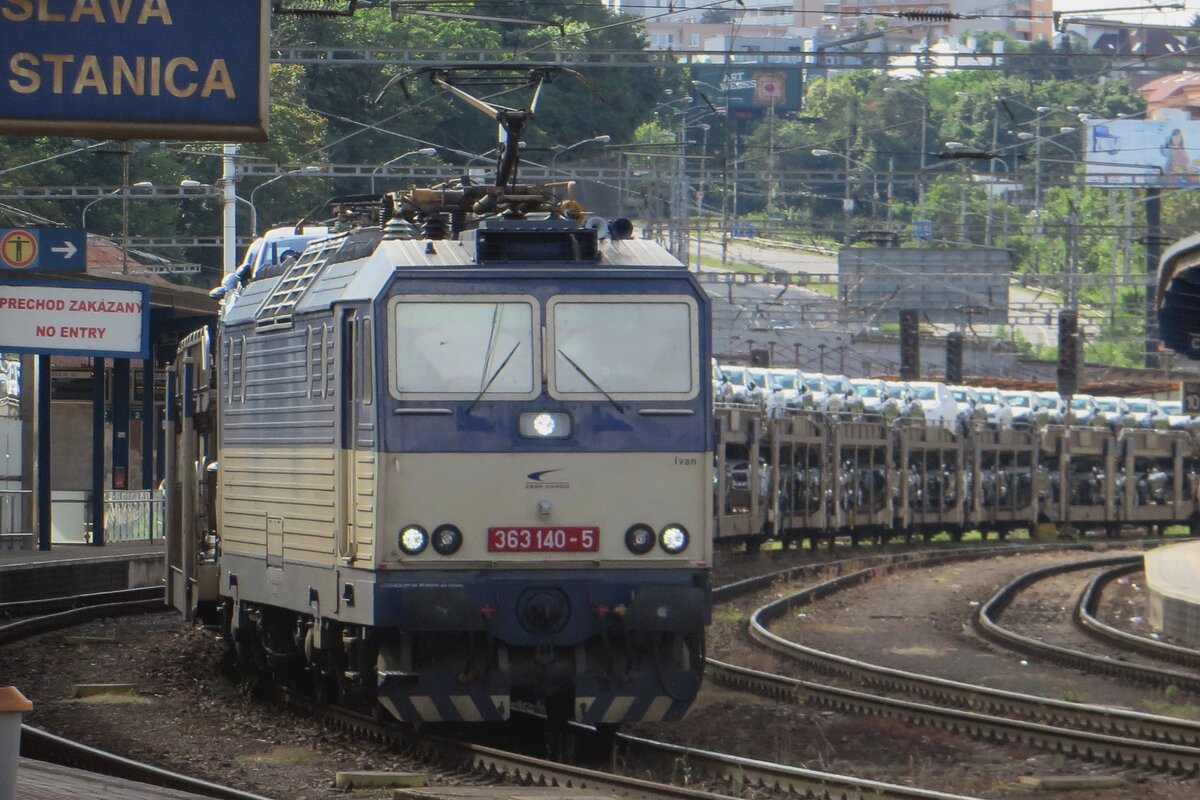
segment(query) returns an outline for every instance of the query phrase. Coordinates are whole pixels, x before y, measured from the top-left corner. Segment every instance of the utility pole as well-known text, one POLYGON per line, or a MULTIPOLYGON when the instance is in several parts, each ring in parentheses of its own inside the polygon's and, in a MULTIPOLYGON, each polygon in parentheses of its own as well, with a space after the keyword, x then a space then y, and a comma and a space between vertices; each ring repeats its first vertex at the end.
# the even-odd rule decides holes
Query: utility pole
POLYGON ((1040 113, 1035 122, 1035 203, 1034 208, 1040 217, 1042 193, 1042 183, 1041 179, 1042 171, 1042 166, 1041 155, 1042 151, 1041 124, 1041 117, 1040 113))
MULTIPOLYGON (((223 200, 223 270, 226 275, 232 272, 237 268, 236 240, 237 231, 236 222, 236 192, 237 182, 236 157, 238 150, 238 144, 224 144, 223 149, 223 171, 222 178, 223 200)), ((258 231, 251 231, 254 236, 258 231)))
POLYGON ((776 184, 775 177, 775 160, 773 134, 775 115, 775 99, 773 93, 769 107, 768 125, 767 182, 766 213, 769 222, 774 212, 775 188, 776 184))
POLYGON ((721 258, 722 268, 726 267, 728 262, 729 216, 729 190, 730 148, 729 126, 732 122, 727 99, 725 105, 726 110, 723 128, 723 158, 721 204, 721 258))
POLYGON ((987 191, 984 243, 987 247, 992 245, 993 206, 996 187, 996 159, 994 155, 998 149, 998 122, 999 98, 993 97, 993 123, 991 152, 994 156, 989 161, 990 180, 987 191))
POLYGON ((1074 202, 1070 200, 1069 207, 1066 245, 1067 259, 1065 274, 1064 299, 1064 308, 1070 312, 1076 312, 1078 301, 1076 286, 1076 279, 1078 259, 1078 232, 1079 220, 1076 206, 1074 202))
MULTIPOLYGON (((852 163, 849 153, 844 156, 845 166, 844 181, 843 204, 843 218, 844 222, 843 239, 844 246, 849 247, 851 243, 851 216, 853 209, 853 200, 851 194, 851 187, 850 183, 851 179, 850 172, 852 163)), ((846 150, 849 151, 849 143, 846 150)))
POLYGON ((122 256, 122 275, 128 275, 129 228, 129 200, 130 178, 130 157, 133 143, 127 140, 124 144, 124 151, 122 155, 122 256))
POLYGON ((886 220, 888 232, 892 230, 893 216, 893 203, 894 185, 893 181, 894 169, 894 156, 889 156, 886 195, 886 201, 887 205, 886 214, 886 220))
POLYGON ((1157 347, 1159 342, 1156 307, 1157 273, 1161 251, 1161 189, 1156 186, 1147 186, 1145 207, 1146 223, 1145 256, 1146 273, 1145 296, 1144 367, 1153 368, 1158 366, 1157 347))

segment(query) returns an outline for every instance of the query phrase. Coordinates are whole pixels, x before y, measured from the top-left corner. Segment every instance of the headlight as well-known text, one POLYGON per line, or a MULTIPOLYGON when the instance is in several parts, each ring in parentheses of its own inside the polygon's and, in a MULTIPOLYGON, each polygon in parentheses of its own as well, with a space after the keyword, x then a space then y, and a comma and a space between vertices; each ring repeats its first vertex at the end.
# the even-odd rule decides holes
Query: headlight
POLYGON ((625 543, 628 550, 637 555, 643 555, 650 551, 655 543, 655 535, 652 528, 644 524, 635 524, 626 531, 625 538, 625 543))
POLYGON ((519 431, 521 436, 527 438, 566 438, 570 436, 571 430, 571 417, 564 412, 539 411, 522 413, 519 419, 519 431))
POLYGON ((449 524, 443 524, 435 529, 432 536, 432 542, 434 550, 441 555, 446 556, 451 555, 459 550, 463 542, 462 532, 456 526, 449 524))
POLYGON ((410 525, 401 529, 399 536, 399 545, 401 550, 408 555, 416 555, 421 553, 427 546, 429 541, 428 535, 424 529, 419 526, 414 525, 410 525))
POLYGON ((672 555, 680 553, 687 547, 689 540, 689 533, 680 525, 672 524, 665 527, 661 532, 659 536, 659 540, 663 550, 672 555))

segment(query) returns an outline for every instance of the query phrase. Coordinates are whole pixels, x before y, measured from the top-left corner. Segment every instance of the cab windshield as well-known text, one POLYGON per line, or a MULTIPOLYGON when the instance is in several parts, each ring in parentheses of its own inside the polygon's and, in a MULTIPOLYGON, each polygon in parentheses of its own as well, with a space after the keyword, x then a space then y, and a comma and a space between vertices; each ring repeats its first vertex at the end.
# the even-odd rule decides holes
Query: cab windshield
POLYGON ((692 396, 696 391, 695 354, 698 340, 695 305, 685 298, 653 302, 634 300, 602 301, 561 298, 550 302, 547 310, 553 352, 547 356, 552 367, 551 394, 596 397, 692 396))
POLYGON ((1010 406, 1021 408, 1025 408, 1030 406, 1030 401, 1028 397, 1021 395, 1016 395, 1012 396, 1007 396, 1007 401, 1010 406))
POLYGON ((858 384, 855 388, 857 393, 860 397, 869 398, 875 397, 878 395, 878 391, 877 387, 867 384, 858 384))
POLYGON ((915 394, 918 399, 926 400, 931 399, 936 399, 936 391, 931 387, 915 387, 915 394))
POLYGON ((393 389, 400 396, 416 394, 473 397, 485 391, 490 395, 527 396, 535 391, 534 305, 532 300, 453 302, 437 301, 396 301, 393 311, 393 389))

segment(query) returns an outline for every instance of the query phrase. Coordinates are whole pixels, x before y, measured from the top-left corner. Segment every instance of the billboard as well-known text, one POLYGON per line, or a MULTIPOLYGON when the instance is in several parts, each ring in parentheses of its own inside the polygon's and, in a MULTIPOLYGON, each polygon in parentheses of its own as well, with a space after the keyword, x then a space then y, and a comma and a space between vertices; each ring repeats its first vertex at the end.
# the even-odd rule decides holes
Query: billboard
POLYGON ((722 107, 727 103, 731 111, 741 110, 762 113, 773 107, 778 114, 784 111, 796 111, 800 109, 803 84, 803 74, 799 64, 773 64, 764 66, 728 64, 715 66, 701 65, 693 66, 692 73, 698 84, 695 88, 696 92, 702 92, 713 106, 722 107))
POLYGON ((1086 180, 1089 185, 1118 187, 1145 186, 1168 188, 1200 188, 1200 122, 1188 119, 1186 113, 1166 119, 1146 120, 1086 120, 1084 151, 1086 167, 1086 180))
POLYGON ((838 294, 845 299, 846 319, 861 318, 864 310, 887 318, 895 311, 915 309, 922 318, 934 323, 965 323, 1006 324, 1008 320, 1009 286, 1012 264, 1008 250, 983 248, 964 249, 842 248, 838 255, 838 294))
POLYGON ((22 282, 0 283, 0 351, 46 354, 68 354, 98 357, 143 358, 148 357, 150 307, 148 287, 104 284, 82 287, 76 284, 22 282))
POLYGON ((24 0, 2 0, 0 8, 0 133, 27 135, 74 135, 92 137, 255 141, 267 139, 267 53, 270 16, 267 0, 24 0))

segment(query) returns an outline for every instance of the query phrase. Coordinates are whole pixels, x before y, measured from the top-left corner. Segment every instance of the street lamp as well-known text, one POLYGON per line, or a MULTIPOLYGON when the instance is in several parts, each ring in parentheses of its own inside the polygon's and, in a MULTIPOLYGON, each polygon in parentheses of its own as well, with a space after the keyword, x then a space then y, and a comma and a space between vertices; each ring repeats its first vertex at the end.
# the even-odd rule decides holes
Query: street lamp
MULTIPOLYGON (((213 185, 190 179, 181 179, 179 183, 180 188, 185 190, 192 189, 206 189, 211 190, 213 185)), ((233 197, 236 202, 240 202, 248 206, 251 217, 251 231, 255 232, 257 228, 257 216, 255 208, 247 199, 235 194, 233 197)))
POLYGON ((104 200, 113 198, 114 196, 125 195, 132 189, 153 188, 154 184, 150 181, 140 181, 129 186, 116 189, 101 196, 87 203, 82 210, 81 219, 81 226, 86 232, 87 224, 87 214, 89 209, 96 204, 104 200))
POLYGON ((416 155, 424 155, 429 156, 436 155, 438 151, 435 147, 425 147, 417 150, 406 152, 381 164, 372 171, 370 179, 370 194, 375 195, 375 175, 387 167, 400 161, 405 158, 416 155))
MULTIPOLYGON (((1042 159, 1041 153, 1043 142, 1048 142, 1068 152, 1073 158, 1077 158, 1077 152, 1054 140, 1053 136, 1044 137, 1040 135, 1040 118, 1039 116, 1036 132, 1032 134, 1025 132, 1016 133, 1017 138, 1023 142, 1034 142, 1036 147, 1035 154, 1035 207, 1040 209, 1042 193, 1041 167, 1042 159)), ((1072 133, 1076 131, 1076 127, 1062 126, 1054 136, 1072 133)))
POLYGON ((255 226, 252 232, 252 236, 257 236, 257 214, 254 199, 257 192, 265 187, 290 176, 301 175, 309 175, 321 172, 319 167, 310 165, 282 173, 256 186, 251 192, 249 200, 252 209, 255 209, 254 217, 255 221, 255 226))
POLYGON ((611 136, 607 134, 603 134, 579 141, 569 145, 563 145, 559 144, 554 146, 554 152, 551 161, 551 170, 555 172, 557 158, 564 153, 583 145, 593 143, 607 143, 611 141, 611 136))
POLYGON ((851 197, 850 182, 850 164, 857 164, 868 170, 872 169, 866 164, 845 154, 826 149, 818 148, 811 151, 812 155, 820 157, 836 156, 846 161, 847 166, 844 184, 843 206, 844 226, 844 244, 848 246, 850 242, 850 218, 853 207, 853 201, 851 197))
MULTIPOLYGON (((122 187, 92 201, 85 205, 81 217, 81 226, 86 234, 86 218, 89 208, 102 200, 119 195, 122 200, 122 274, 128 274, 129 233, 128 228, 129 217, 128 210, 128 200, 130 192, 133 188, 153 188, 153 183, 149 181, 141 181, 127 187, 122 187)), ((128 166, 126 162, 124 181, 128 182, 128 166)))
POLYGON ((917 215, 919 219, 924 219, 925 193, 926 145, 929 105, 925 97, 897 87, 886 87, 882 90, 887 94, 905 95, 919 100, 922 105, 920 154, 920 171, 918 183, 918 208, 917 215))

